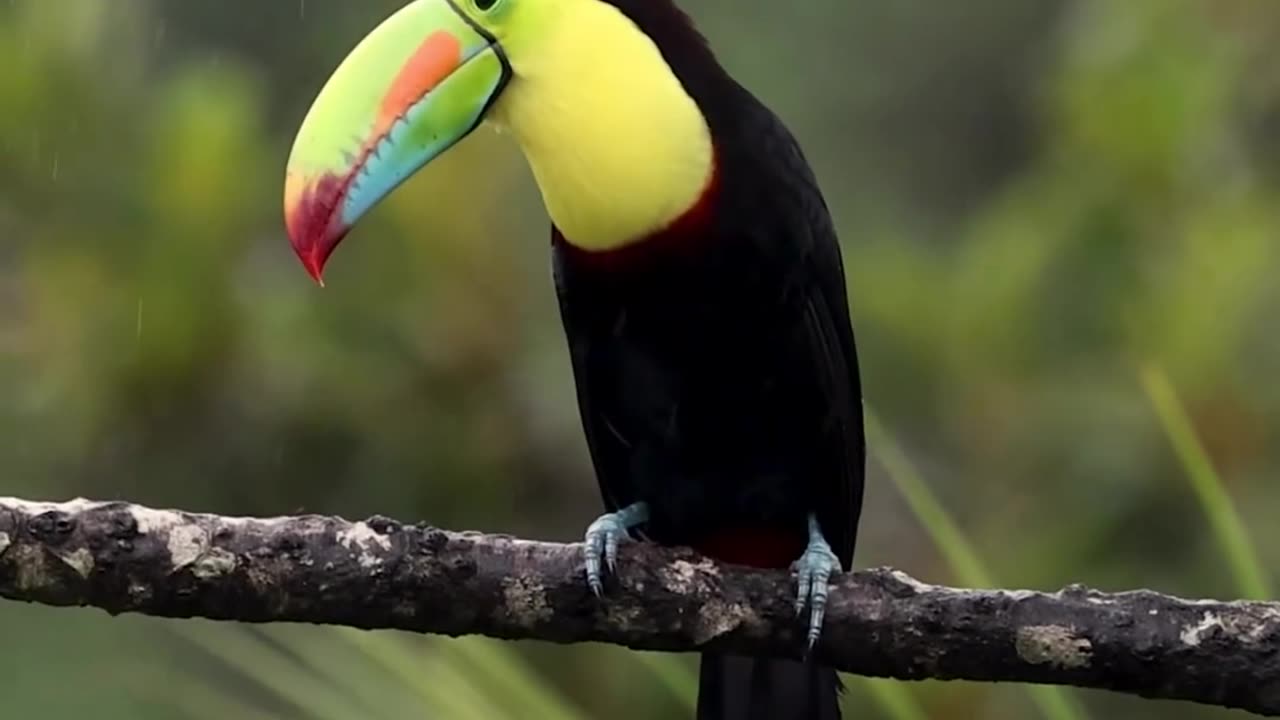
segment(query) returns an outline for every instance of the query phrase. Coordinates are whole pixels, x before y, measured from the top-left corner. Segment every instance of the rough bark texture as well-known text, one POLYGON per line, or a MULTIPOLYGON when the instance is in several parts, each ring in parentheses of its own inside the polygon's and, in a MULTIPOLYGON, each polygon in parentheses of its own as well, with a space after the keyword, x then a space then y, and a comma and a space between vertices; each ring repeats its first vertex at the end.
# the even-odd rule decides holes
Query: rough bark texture
MULTIPOLYGON (((58 504, 0 498, 0 595, 15 600, 180 618, 194 617, 255 622, 288 621, 570 643, 596 640, 641 649, 684 651, 708 648, 758 654, 796 655, 804 632, 792 613, 792 585, 787 575, 719 565, 689 551, 628 543, 602 602, 586 591, 579 547, 407 525, 382 517, 354 523, 335 517, 234 518, 81 500, 58 504)), ((841 670, 873 676, 1049 683, 1115 690, 1149 697, 1176 698, 1280 716, 1280 603, 1186 600, 1146 591, 1109 594, 1075 586, 1056 592, 956 589, 925 584, 889 568, 840 576, 833 589, 818 657, 841 670)))

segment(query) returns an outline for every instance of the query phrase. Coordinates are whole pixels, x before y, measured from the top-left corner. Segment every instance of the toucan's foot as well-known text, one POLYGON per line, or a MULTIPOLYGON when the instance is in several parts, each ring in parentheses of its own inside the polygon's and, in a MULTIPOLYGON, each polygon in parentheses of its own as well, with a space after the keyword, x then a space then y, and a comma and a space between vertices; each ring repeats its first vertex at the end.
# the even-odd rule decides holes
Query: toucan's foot
POLYGON ((592 591, 599 597, 603 594, 602 569, 602 560, 612 574, 615 570, 618 546, 622 541, 631 539, 629 530, 646 521, 650 515, 647 503, 639 502, 613 513, 606 513, 595 520, 586 531, 584 548, 587 582, 592 591))
POLYGON ((790 566, 798 584, 795 610, 798 617, 808 604, 810 615, 807 637, 809 651, 813 649, 821 633, 829 590, 829 581, 832 575, 841 573, 841 564, 824 537, 814 515, 809 515, 809 540, 806 551, 790 566))

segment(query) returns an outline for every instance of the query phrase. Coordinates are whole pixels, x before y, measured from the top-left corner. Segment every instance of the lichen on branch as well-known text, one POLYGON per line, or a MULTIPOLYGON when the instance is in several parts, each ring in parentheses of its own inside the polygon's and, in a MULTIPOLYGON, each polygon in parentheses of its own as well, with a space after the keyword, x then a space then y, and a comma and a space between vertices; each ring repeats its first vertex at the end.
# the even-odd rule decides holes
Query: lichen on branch
MULTIPOLYGON (((581 546, 530 541, 505 536, 454 532, 377 517, 358 522, 325 516, 239 518, 82 500, 55 504, 0 497, 0 596, 14 600, 179 618, 199 617, 250 622, 286 621, 555 642, 606 642, 637 649, 676 651, 720 650, 746 654, 799 656, 805 632, 792 610, 793 587, 786 573, 722 565, 687 550, 632 542, 623 547, 617 574, 609 576, 603 601, 593 597, 584 583, 581 546)), ((1149 591, 1103 593, 1075 585, 1059 592, 959 589, 923 583, 899 571, 883 568, 841 575, 834 582, 817 659, 847 672, 908 680, 928 678, 1045 683, 1114 690, 1148 697, 1182 699, 1280 717, 1280 603, 1182 599, 1149 591)))

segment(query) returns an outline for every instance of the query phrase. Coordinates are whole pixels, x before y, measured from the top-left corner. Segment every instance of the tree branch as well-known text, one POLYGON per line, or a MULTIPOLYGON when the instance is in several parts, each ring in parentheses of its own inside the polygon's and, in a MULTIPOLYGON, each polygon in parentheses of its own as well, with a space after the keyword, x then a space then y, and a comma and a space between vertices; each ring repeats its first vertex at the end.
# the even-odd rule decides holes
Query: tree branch
MULTIPOLYGON (((719 565, 687 550, 628 543, 602 602, 586 591, 578 546, 411 526, 382 517, 354 523, 335 517, 234 518, 81 500, 58 504, 0 498, 0 595, 9 599, 175 618, 197 617, 254 622, 289 621, 566 643, 596 641, 649 650, 684 651, 704 649, 796 657, 804 633, 792 610, 792 586, 786 574, 719 565)), ((841 575, 833 588, 818 658, 846 672, 911 680, 927 678, 1046 683, 1115 690, 1154 698, 1175 698, 1280 716, 1280 603, 1191 601, 1146 591, 1107 594, 1075 585, 1057 593, 957 589, 925 584, 888 568, 841 575)))

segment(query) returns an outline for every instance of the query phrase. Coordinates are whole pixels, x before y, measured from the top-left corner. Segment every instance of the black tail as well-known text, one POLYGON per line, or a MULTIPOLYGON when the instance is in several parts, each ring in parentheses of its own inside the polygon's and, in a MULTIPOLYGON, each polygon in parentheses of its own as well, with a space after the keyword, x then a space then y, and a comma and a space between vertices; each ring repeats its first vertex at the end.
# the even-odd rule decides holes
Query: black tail
POLYGON ((703 654, 701 661, 696 720, 840 720, 839 697, 841 685, 834 669, 810 663, 781 659, 767 659, 738 656, 703 654))

